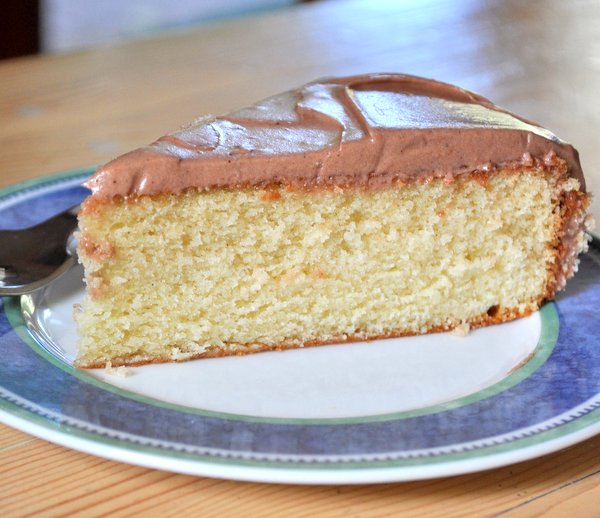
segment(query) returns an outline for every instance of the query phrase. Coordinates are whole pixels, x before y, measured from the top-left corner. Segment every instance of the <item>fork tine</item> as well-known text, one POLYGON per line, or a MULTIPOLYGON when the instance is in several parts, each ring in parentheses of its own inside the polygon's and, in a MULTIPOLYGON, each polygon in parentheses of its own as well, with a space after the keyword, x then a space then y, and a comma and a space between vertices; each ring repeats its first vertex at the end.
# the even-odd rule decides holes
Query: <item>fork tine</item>
POLYGON ((6 230, 0 231, 0 295, 11 295, 29 292, 40 287, 50 280, 56 277, 55 273, 62 273, 65 261, 74 262, 69 260, 72 250, 67 250, 67 245, 70 237, 77 226, 77 216, 80 206, 74 206, 39 224, 22 230, 6 230))

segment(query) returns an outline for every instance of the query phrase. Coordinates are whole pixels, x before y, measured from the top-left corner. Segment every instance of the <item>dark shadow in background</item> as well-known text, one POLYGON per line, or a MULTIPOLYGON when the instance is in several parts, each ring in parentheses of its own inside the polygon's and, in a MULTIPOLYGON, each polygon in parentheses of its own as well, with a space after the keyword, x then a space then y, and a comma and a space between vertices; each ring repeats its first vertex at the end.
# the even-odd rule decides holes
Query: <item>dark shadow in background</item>
POLYGON ((0 59, 3 59, 38 53, 40 46, 39 0, 9 0, 2 3, 2 12, 0 24, 0 59))

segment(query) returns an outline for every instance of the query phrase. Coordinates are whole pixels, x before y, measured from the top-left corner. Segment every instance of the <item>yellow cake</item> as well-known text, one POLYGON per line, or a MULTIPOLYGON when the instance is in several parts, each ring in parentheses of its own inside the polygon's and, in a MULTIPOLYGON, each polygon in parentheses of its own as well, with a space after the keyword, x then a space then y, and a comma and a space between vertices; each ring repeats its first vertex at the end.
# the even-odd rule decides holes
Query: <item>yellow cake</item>
POLYGON ((576 150, 545 129, 494 106, 489 100, 453 86, 406 75, 377 74, 317 81, 222 117, 207 117, 148 146, 122 156, 100 168, 87 184, 93 191, 81 209, 79 257, 85 268, 86 297, 76 316, 80 337, 77 366, 88 367, 182 360, 432 332, 494 324, 530 314, 555 295, 577 268, 577 255, 585 249, 588 199, 576 150))

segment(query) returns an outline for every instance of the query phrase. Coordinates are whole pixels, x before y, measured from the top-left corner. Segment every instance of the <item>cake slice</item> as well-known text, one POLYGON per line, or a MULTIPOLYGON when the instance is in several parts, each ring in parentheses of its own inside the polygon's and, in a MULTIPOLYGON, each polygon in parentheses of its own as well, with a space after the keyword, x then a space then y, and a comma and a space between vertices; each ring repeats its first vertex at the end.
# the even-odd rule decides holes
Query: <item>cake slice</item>
POLYGON ((174 361, 442 331, 500 323, 529 314, 555 295, 576 270, 578 254, 586 249, 586 210, 589 200, 576 150, 545 129, 493 105, 489 100, 448 84, 405 75, 377 74, 320 80, 222 117, 205 117, 142 148, 126 154, 99 168, 86 185, 93 191, 81 207, 79 257, 85 268, 86 297, 76 316, 80 337, 77 366, 96 367, 174 361))

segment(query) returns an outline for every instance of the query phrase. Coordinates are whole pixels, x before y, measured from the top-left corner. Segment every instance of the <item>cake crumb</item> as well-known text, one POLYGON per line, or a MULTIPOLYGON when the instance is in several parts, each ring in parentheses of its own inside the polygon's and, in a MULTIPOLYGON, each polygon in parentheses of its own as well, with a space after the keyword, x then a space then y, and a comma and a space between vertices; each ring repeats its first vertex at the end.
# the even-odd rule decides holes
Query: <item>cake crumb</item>
POLYGON ((443 182, 445 185, 449 185, 453 183, 454 183, 455 179, 454 174, 450 173, 446 173, 443 178, 443 182))
POLYGON ((285 286, 289 285, 296 281, 296 280, 300 273, 300 269, 296 267, 293 268, 284 272, 279 279, 280 284, 284 285, 285 286))
POLYGON ((485 188, 488 186, 489 182, 489 175, 487 172, 483 171, 476 171, 472 173, 471 174, 471 178, 475 181, 480 185, 485 188))
POLYGON ((281 199, 282 197, 280 192, 278 191, 264 191, 261 196, 261 199, 266 202, 271 201, 277 201, 281 199))
POLYGON ((590 231, 594 230, 596 227, 596 223, 594 217, 591 215, 593 214, 589 214, 585 216, 584 221, 584 226, 585 230, 590 231))
POLYGON ((310 274, 311 277, 317 279, 324 279, 328 278, 328 277, 327 273, 323 270, 319 268, 313 270, 310 274))
POLYGON ((468 323, 462 323, 458 325, 452 330, 452 334, 453 334, 460 337, 464 337, 468 335, 470 331, 470 324, 468 323))
POLYGON ((571 178, 565 182, 563 188, 564 191, 567 192, 576 191, 580 189, 580 184, 578 180, 574 178, 571 178))
POLYGON ((72 308, 72 316, 74 319, 83 312, 82 305, 78 303, 75 303, 72 308))
POLYGON ((108 361, 105 366, 105 372, 110 375, 120 377, 127 377, 132 375, 132 369, 125 366, 113 367, 112 362, 108 361))
POLYGON ((262 268, 254 268, 252 272, 251 276, 255 279, 261 284, 265 284, 267 282, 271 279, 270 275, 262 268))

